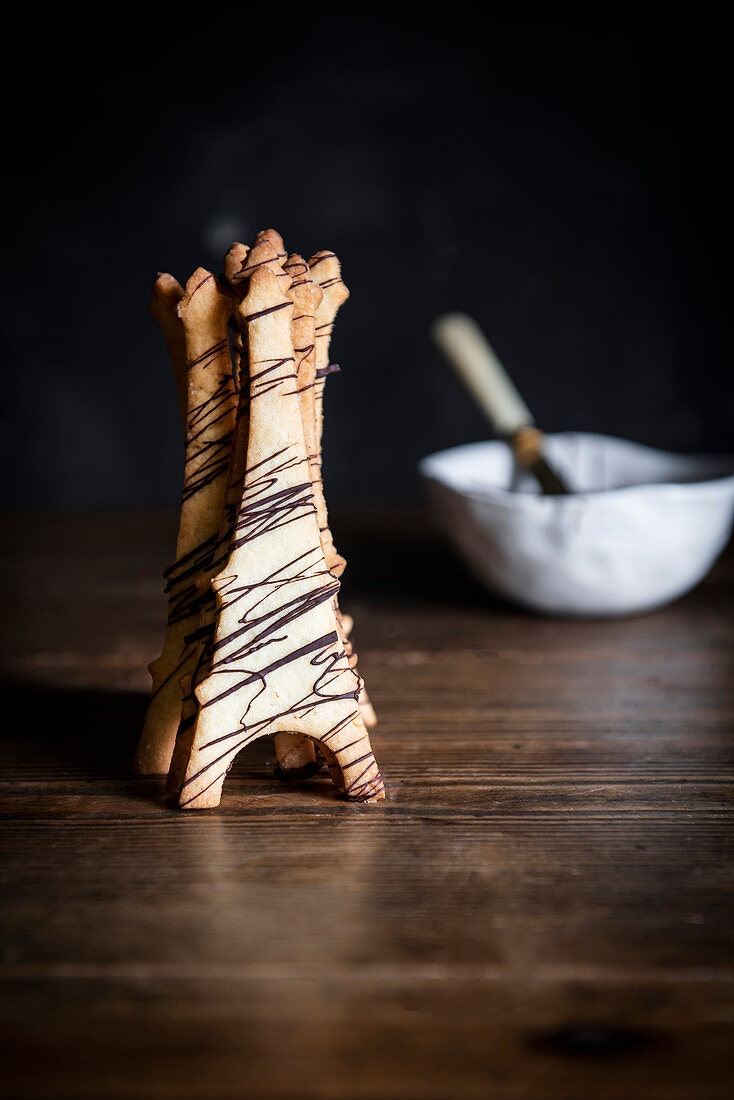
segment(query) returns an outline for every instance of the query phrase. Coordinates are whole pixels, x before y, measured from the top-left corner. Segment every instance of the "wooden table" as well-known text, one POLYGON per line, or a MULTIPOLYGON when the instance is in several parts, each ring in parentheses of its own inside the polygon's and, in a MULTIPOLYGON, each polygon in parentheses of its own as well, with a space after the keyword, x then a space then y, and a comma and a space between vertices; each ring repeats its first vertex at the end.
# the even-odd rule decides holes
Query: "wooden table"
POLYGON ((7 516, 3 553, 5 673, 1 927, 3 1048, 0 1093, 15 1098, 304 1098, 310 1100, 529 1098, 678 1100, 729 1096, 734 1030, 730 802, 733 775, 733 558, 726 559, 696 592, 663 612, 622 621, 581 623, 539 619, 492 601, 462 572, 419 514, 363 513, 334 522, 337 543, 350 559, 342 602, 354 614, 362 668, 381 721, 373 740, 390 792, 386 805, 356 807, 337 800, 327 778, 284 787, 272 775, 272 745, 261 741, 237 760, 219 810, 189 815, 166 808, 159 779, 134 779, 130 766, 146 703, 146 662, 157 653, 164 611, 159 575, 171 551, 172 516, 135 514, 7 516))

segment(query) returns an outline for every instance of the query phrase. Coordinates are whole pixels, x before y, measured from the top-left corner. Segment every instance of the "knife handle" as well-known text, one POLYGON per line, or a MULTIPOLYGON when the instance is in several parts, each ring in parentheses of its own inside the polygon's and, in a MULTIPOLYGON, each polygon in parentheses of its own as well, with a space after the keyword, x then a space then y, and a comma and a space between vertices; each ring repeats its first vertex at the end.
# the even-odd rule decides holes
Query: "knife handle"
POLYGON ((533 417, 477 323, 468 314, 452 313, 439 317, 432 326, 432 337, 492 424, 497 434, 507 437, 513 436, 519 429, 534 425, 533 417))

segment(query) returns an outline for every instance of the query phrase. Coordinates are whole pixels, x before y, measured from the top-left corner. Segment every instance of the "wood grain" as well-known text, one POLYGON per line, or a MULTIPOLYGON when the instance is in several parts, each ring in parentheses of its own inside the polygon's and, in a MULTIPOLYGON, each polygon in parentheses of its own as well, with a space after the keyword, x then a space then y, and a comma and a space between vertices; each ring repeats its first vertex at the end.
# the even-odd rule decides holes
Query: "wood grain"
POLYGON ((334 539, 349 561, 342 604, 355 618, 361 665, 380 718, 373 740, 389 790, 384 806, 352 806, 338 800, 327 777, 283 787, 273 776, 273 745, 260 741, 238 758, 218 810, 190 817, 165 806, 161 780, 132 777, 131 762, 146 703, 146 662, 158 651, 165 609, 159 581, 173 540, 173 516, 146 513, 6 516, 3 554, 5 733, 0 773, 3 904, 0 909, 2 1054, 1 1095, 16 1098, 282 1098, 376 1100, 519 1098, 695 1100, 728 1096, 734 1027, 731 843, 734 559, 728 557, 695 593, 664 611, 620 622, 564 622, 534 618, 492 600, 461 571, 418 514, 365 513, 334 517, 334 539))

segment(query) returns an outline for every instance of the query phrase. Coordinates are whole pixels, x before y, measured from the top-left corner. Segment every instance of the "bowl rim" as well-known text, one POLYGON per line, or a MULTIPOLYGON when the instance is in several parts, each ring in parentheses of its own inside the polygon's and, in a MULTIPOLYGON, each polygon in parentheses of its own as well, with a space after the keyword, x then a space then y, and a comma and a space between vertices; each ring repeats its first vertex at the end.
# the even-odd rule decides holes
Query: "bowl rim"
POLYGON ((424 457, 418 461, 418 471, 425 480, 436 482, 443 488, 460 497, 479 500, 488 500, 510 507, 535 507, 540 503, 542 507, 567 507, 586 500, 612 500, 632 494, 657 494, 667 498, 683 497, 708 492, 718 493, 725 489, 734 491, 734 454, 685 454, 664 450, 606 434, 580 431, 546 433, 550 439, 573 435, 621 443, 662 456, 694 462, 717 462, 731 467, 731 473, 694 481, 678 481, 646 482, 609 489, 587 490, 566 495, 549 496, 538 493, 518 492, 501 487, 489 485, 481 488, 460 488, 446 480, 429 467, 437 460, 470 447, 508 447, 502 439, 480 440, 451 447, 424 457))

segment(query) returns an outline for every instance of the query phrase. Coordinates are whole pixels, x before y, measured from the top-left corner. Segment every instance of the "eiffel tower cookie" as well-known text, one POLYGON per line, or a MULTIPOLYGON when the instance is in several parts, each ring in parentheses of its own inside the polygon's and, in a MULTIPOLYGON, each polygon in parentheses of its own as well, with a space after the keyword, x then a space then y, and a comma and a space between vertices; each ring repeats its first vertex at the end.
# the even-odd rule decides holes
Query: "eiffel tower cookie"
MULTIPOLYGON (((244 372, 239 394, 236 423, 231 447, 223 509, 210 570, 198 578, 197 585, 202 595, 197 628, 189 637, 195 648, 196 655, 193 661, 193 673, 183 677, 181 685, 183 698, 176 742, 166 787, 169 794, 177 796, 184 778, 191 750, 198 709, 195 688, 210 672, 216 617, 216 600, 211 578, 227 561, 242 490, 248 446, 250 398, 248 364, 243 359, 244 372)), ((246 288, 248 276, 241 273, 249 259, 250 271, 267 266, 277 275, 283 276, 278 257, 282 254, 282 240, 273 241, 268 234, 275 231, 260 234, 251 252, 242 245, 233 245, 225 258, 225 275, 240 301, 246 288)), ((245 346, 240 338, 236 370, 238 374, 245 346)), ((312 745, 308 742, 311 764, 316 760, 312 745)))
POLYGON ((340 583, 328 567, 323 552, 304 433, 291 330, 293 302, 284 291, 283 280, 268 265, 255 266, 239 313, 247 329, 250 382, 249 426, 246 470, 227 562, 212 582, 216 596, 217 616, 207 673, 195 687, 198 710, 178 803, 188 809, 217 806, 226 774, 238 751, 257 738, 268 734, 297 733, 317 742, 329 763, 331 774, 350 800, 373 801, 384 797, 383 785, 357 701, 362 685, 341 643, 334 602, 340 583))
POLYGON ((165 774, 169 770, 181 713, 181 677, 192 673, 196 649, 187 637, 196 626, 203 597, 196 580, 211 567, 223 506, 236 406, 227 329, 232 300, 220 290, 213 275, 200 268, 193 273, 176 305, 177 326, 170 305, 178 291, 169 283, 163 288, 160 276, 154 288, 153 311, 165 319, 164 329, 175 372, 181 373, 181 348, 185 347, 185 471, 174 565, 166 571, 169 611, 162 653, 151 665, 152 692, 135 760, 135 770, 141 774, 165 774), (162 304, 166 291, 168 305, 162 304))
MULTIPOLYGON (((312 437, 315 427, 313 394, 316 375, 315 354, 315 315, 324 295, 321 289, 313 280, 308 265, 302 257, 294 254, 283 264, 283 269, 290 279, 290 287, 286 292, 295 305, 291 317, 291 338, 293 346, 297 386, 307 450, 310 455, 309 431, 312 437)), ((318 771, 319 767, 313 742, 306 736, 293 733, 278 733, 274 739, 279 777, 287 779, 304 778, 318 771)))
MULTIPOLYGON (((329 525, 322 479, 323 402, 326 379, 334 368, 329 362, 331 337, 338 310, 350 295, 341 275, 341 267, 338 259, 332 251, 320 251, 308 261, 312 276, 321 289, 323 296, 315 319, 316 375, 311 401, 313 409, 305 419, 307 425, 306 438, 321 538, 327 565, 336 576, 341 576, 346 565, 345 559, 336 550, 329 525)), ((353 625, 352 616, 343 616, 337 605, 336 609, 341 633, 350 662, 356 669, 357 655, 349 638, 353 625)), ((363 719, 369 728, 377 724, 377 718, 363 683, 359 699, 363 719)))

